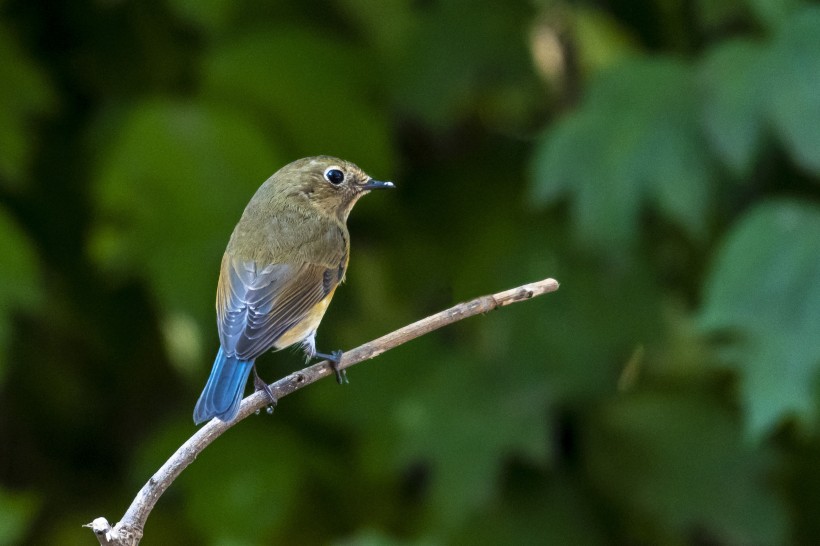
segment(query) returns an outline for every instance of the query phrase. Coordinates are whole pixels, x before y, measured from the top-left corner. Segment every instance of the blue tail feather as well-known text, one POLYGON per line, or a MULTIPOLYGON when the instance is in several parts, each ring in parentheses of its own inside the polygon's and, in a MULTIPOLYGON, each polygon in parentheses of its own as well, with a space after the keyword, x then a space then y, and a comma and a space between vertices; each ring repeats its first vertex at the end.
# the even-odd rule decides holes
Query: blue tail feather
POLYGON ((253 362, 240 360, 234 356, 225 356, 223 349, 220 347, 211 372, 205 387, 195 407, 193 417, 196 425, 216 417, 223 421, 230 421, 236 416, 242 396, 253 362))

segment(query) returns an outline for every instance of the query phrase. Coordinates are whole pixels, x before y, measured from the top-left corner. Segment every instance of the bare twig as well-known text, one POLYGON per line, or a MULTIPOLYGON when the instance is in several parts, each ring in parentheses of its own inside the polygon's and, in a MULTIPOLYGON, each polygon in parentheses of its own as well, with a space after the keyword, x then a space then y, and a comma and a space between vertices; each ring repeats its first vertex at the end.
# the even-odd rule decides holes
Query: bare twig
MULTIPOLYGON (((85 526, 92 529, 102 546, 137 546, 142 537, 144 526, 149 515, 159 498, 183 470, 192 463, 200 452, 229 428, 268 404, 267 395, 260 390, 243 399, 236 419, 227 423, 214 419, 201 428, 172 455, 141 489, 120 522, 112 527, 106 519, 101 516, 85 526)), ((555 291, 560 286, 556 280, 550 278, 468 301, 406 326, 343 354, 339 368, 344 369, 366 360, 439 328, 480 313, 486 313, 497 308, 555 291)), ((270 385, 271 391, 280 399, 324 377, 335 374, 328 361, 323 361, 286 376, 270 385)))

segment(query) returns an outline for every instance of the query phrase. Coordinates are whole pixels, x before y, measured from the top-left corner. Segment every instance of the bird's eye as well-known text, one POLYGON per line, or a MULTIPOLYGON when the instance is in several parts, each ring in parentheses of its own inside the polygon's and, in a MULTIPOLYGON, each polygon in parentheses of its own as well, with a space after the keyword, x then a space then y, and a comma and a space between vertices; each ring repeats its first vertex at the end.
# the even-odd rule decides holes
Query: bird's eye
POLYGON ((336 168, 331 168, 326 170, 324 174, 325 178, 333 185, 339 185, 344 181, 345 177, 344 173, 340 170, 336 168))

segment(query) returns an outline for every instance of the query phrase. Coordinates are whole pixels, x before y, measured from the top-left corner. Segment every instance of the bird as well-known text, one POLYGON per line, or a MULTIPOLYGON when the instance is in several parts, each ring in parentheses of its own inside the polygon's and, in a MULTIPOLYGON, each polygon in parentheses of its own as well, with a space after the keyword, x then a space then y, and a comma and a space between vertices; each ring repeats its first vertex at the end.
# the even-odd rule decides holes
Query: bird
POLYGON ((330 361, 339 383, 347 381, 344 372, 337 369, 343 352, 321 353, 316 350, 316 331, 338 286, 344 280, 349 260, 350 241, 347 218, 358 199, 372 190, 396 188, 392 182, 375 180, 353 163, 330 156, 315 156, 297 160, 281 168, 262 184, 247 205, 231 236, 221 262, 216 298, 216 315, 220 345, 208 380, 195 406, 193 418, 197 425, 215 417, 225 422, 234 420, 249 376, 253 370, 255 388, 266 392, 273 407, 277 401, 270 388, 257 374, 255 360, 264 353, 300 344, 307 358, 322 358, 330 361))

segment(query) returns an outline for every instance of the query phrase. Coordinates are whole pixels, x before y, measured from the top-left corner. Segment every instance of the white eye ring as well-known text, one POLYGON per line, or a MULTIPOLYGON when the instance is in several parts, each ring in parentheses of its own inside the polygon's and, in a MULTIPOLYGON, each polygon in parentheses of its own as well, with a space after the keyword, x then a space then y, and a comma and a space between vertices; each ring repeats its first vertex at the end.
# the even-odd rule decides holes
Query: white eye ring
POLYGON ((332 166, 325 170, 324 174, 324 178, 330 183, 335 186, 340 185, 345 179, 345 173, 338 166, 332 166))

